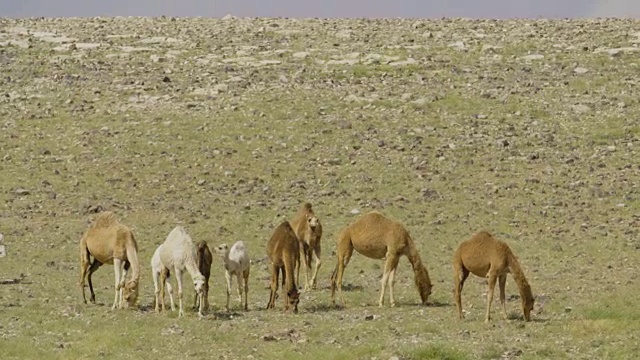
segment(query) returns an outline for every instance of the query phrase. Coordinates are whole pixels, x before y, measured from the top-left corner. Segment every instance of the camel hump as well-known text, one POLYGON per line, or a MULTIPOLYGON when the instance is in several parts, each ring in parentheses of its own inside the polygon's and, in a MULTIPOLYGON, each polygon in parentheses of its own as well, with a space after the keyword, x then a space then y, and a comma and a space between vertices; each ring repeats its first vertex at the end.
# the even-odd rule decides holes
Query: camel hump
POLYGON ((95 220, 95 224, 94 227, 98 227, 105 228, 110 227, 118 223, 116 216, 113 212, 109 211, 104 211, 97 216, 95 220))

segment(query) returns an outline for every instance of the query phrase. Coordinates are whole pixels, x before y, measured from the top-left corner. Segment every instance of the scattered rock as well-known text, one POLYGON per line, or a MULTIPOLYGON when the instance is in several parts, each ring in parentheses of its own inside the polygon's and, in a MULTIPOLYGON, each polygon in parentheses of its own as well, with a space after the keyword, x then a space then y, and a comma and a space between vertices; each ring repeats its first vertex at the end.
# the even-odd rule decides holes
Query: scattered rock
POLYGON ((589 70, 585 68, 581 67, 576 67, 574 70, 575 73, 578 74, 584 74, 588 72, 589 70))
POLYGON ((531 54, 529 55, 521 56, 520 59, 529 61, 540 60, 544 59, 544 55, 538 54, 531 54))
POLYGON ((30 194, 30 191, 23 188, 19 188, 15 190, 15 194, 21 196, 25 196, 30 194))

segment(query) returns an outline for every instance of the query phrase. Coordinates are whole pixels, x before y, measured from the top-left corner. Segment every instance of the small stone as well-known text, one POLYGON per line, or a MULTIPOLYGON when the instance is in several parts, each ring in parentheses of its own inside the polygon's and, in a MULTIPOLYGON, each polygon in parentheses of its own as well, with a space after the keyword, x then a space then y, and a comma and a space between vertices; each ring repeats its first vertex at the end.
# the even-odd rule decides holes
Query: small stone
POLYGON ((530 54, 532 55, 527 55, 520 57, 520 59, 525 60, 540 60, 544 58, 544 55, 538 54, 530 54))
POLYGON ((575 73, 578 74, 584 74, 588 72, 589 70, 585 68, 581 67, 576 67, 574 70, 575 73))
POLYGON ((168 76, 164 76, 166 77, 163 77, 162 81, 166 83, 172 82, 171 81, 171 80, 168 76))
POLYGON ((19 188, 15 190, 15 194, 22 196, 28 195, 31 193, 27 190, 22 188, 19 188))
POLYGON ((202 179, 200 180, 196 183, 200 186, 204 185, 205 183, 206 185, 206 180, 202 179))
POLYGON ((608 151, 606 152, 615 152, 616 150, 616 146, 610 145, 612 146, 607 146, 606 150, 608 151))
POLYGON ((354 214, 359 214, 360 212, 359 210, 354 208, 354 210, 353 208, 350 212, 350 214, 356 215, 354 214))
POLYGON ((565 307, 564 310, 565 313, 570 313, 572 311, 572 307, 565 307))

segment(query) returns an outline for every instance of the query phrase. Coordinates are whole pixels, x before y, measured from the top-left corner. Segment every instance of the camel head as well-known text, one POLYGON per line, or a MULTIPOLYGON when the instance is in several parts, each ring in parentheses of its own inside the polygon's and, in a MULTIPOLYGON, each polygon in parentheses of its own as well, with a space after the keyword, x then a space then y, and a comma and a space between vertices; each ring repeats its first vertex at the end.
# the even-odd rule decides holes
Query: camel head
POLYGON ((123 290, 123 297, 126 302, 127 302, 129 307, 131 307, 135 306, 137 300, 138 294, 138 282, 134 280, 130 280, 132 281, 127 282, 124 287, 123 290))
POLYGON ((289 301, 289 305, 293 308, 293 313, 298 313, 299 293, 296 288, 294 288, 287 293, 289 301))
POLYGON ((433 285, 430 280, 428 272, 424 266, 418 266, 415 271, 415 282, 423 305, 427 304, 428 299, 432 292, 433 285))
POLYGON ((226 243, 220 245, 215 248, 215 252, 220 255, 220 256, 225 257, 229 250, 229 248, 227 244, 226 243))
POLYGON ((314 229, 319 225, 319 221, 317 217, 314 215, 310 214, 306 214, 306 218, 307 222, 309 225, 310 229, 314 229))
POLYGON ((525 320, 530 322, 530 319, 531 313, 534 308, 535 299, 532 297, 528 299, 522 297, 522 308, 525 320))
POLYGON ((196 278, 194 280, 194 287, 197 294, 202 294, 204 290, 205 279, 204 276, 200 275, 201 276, 196 276, 196 278))

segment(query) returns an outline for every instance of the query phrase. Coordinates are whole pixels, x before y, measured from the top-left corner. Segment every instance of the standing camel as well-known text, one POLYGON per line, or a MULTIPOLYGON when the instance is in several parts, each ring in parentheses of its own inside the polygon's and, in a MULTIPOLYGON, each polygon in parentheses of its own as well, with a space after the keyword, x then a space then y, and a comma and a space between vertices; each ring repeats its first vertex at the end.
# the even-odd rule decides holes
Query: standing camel
MULTIPOLYGON (((191 238, 182 226, 176 226, 169 234, 164 242, 156 250, 152 259, 151 264, 154 283, 156 300, 155 305, 156 311, 160 311, 160 307, 164 308, 164 287, 166 280, 170 275, 170 271, 174 271, 178 287, 179 309, 179 317, 184 316, 183 305, 183 290, 182 275, 185 270, 189 273, 193 281, 195 291, 199 299, 198 315, 202 318, 205 303, 204 298, 204 290, 205 278, 198 269, 197 260, 197 250, 191 238)), ((171 293, 171 287, 167 286, 170 295, 173 311, 173 301, 171 293)))
MULTIPOLYGON (((204 276, 205 280, 203 288, 203 292, 202 296, 204 299, 204 305, 203 310, 208 312, 209 306, 208 294, 209 290, 209 282, 213 258, 210 250, 206 241, 202 240, 196 243, 197 254, 196 261, 200 273, 204 276)), ((200 295, 199 297, 197 293, 194 296, 194 304, 193 308, 195 309, 199 308, 200 295)))
MULTIPOLYGON (((319 219, 315 214, 310 203, 304 203, 300 208, 294 218, 290 223, 300 243, 300 247, 302 262, 305 268, 305 290, 316 289, 316 282, 318 271, 321 265, 321 245, 320 241, 322 236, 322 226, 319 219), (315 259, 315 266, 313 274, 310 282, 309 279, 311 268, 311 263, 312 255, 315 259)), ((299 285, 300 279, 300 269, 301 265, 299 261, 296 266, 296 278, 299 285)))
POLYGON ((92 274, 103 264, 114 264, 115 276, 115 296, 112 309, 123 308, 125 300, 131 306, 135 305, 138 296, 139 274, 138 247, 132 231, 126 226, 119 223, 114 213, 106 211, 98 215, 91 226, 86 230, 80 242, 81 277, 80 282, 84 303, 87 303, 85 292, 85 277, 87 277, 91 295, 90 302, 95 304, 95 295, 92 283, 92 274), (132 270, 131 279, 125 283, 126 274, 130 266, 132 270), (89 261, 92 255, 93 262, 89 261))
POLYGON ((487 304, 485 322, 490 322, 490 313, 496 280, 499 284, 500 294, 500 301, 502 306, 504 320, 508 318, 505 301, 505 287, 507 274, 511 273, 520 291, 522 310, 526 321, 530 321, 530 314, 534 306, 534 300, 530 286, 515 255, 506 243, 496 239, 489 233, 485 231, 481 231, 459 245, 453 256, 454 284, 454 295, 458 313, 460 319, 464 318, 461 301, 461 294, 464 283, 470 272, 479 277, 488 277, 488 283, 487 304))
POLYGON ((376 211, 371 211, 363 216, 341 231, 339 235, 337 246, 337 255, 338 259, 336 267, 331 276, 331 295, 332 301, 335 305, 335 292, 337 287, 344 307, 345 301, 342 292, 342 283, 344 270, 349 262, 354 250, 367 257, 374 259, 386 259, 381 284, 381 291, 378 306, 383 307, 386 287, 388 282, 389 290, 390 306, 395 306, 393 291, 396 270, 401 256, 406 256, 411 264, 414 272, 415 283, 421 298, 422 304, 426 304, 433 285, 430 280, 428 272, 422 262, 418 251, 409 233, 401 223, 390 219, 376 211))
POLYGON ((282 280, 284 296, 284 312, 293 307, 293 313, 298 313, 299 294, 297 289, 294 269, 297 262, 299 262, 299 242, 289 222, 285 221, 278 226, 267 243, 267 254, 270 261, 271 273, 271 291, 267 309, 274 308, 277 295, 279 274, 282 273, 283 280, 282 280))

